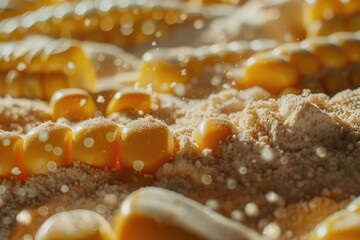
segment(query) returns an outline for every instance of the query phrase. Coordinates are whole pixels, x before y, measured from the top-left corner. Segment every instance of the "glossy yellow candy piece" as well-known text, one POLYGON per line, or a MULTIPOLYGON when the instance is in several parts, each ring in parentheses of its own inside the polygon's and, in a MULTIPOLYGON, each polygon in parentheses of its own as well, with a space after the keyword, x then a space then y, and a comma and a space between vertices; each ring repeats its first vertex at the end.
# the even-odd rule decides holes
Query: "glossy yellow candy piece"
POLYGON ((48 122, 40 125, 32 130, 26 135, 23 146, 24 150, 24 166, 28 175, 45 174, 55 171, 59 167, 69 166, 72 162, 72 132, 71 128, 65 125, 48 122))
POLYGON ((136 191, 129 195, 123 202, 116 214, 113 223, 117 239, 148 240, 166 240, 170 239, 179 240, 189 239, 193 240, 208 239, 236 240, 241 239, 251 239, 264 240, 264 238, 252 230, 223 216, 196 202, 177 193, 165 189, 153 187, 147 187, 136 191))
POLYGON ((345 31, 347 27, 346 24, 345 20, 347 19, 342 16, 336 16, 336 17, 326 20, 318 20, 311 22, 307 28, 307 35, 308 37, 319 36, 327 36, 334 33, 338 32, 345 31))
POLYGON ((146 87, 149 85, 156 91, 165 93, 169 93, 173 92, 174 84, 181 84, 185 85, 189 83, 193 77, 198 76, 201 71, 201 62, 193 55, 189 51, 191 50, 183 50, 188 54, 175 54, 167 52, 163 49, 162 51, 150 51, 144 54, 141 62, 140 69, 139 83, 141 87, 146 87))
POLYGON ((279 57, 269 53, 261 53, 255 55, 245 62, 242 79, 240 79, 238 84, 240 88, 248 88, 256 86, 259 86, 267 90, 272 93, 277 94, 286 88, 293 87, 297 84, 298 80, 298 74, 295 67, 290 63, 279 57))
POLYGON ((136 170, 145 173, 154 173, 165 163, 171 160, 174 155, 174 139, 167 125, 159 121, 152 118, 144 118, 135 120, 127 124, 122 130, 120 141, 119 157, 120 167, 124 169, 136 170))
POLYGON ((76 44, 76 42, 67 41, 63 41, 59 47, 59 43, 53 46, 50 45, 45 48, 45 53, 46 63, 45 68, 47 72, 62 72, 66 75, 68 79, 68 83, 70 87, 82 88, 90 91, 94 91, 96 86, 96 77, 90 60, 83 50, 80 45, 76 44))
POLYGON ((85 163, 95 167, 106 168, 111 168, 115 166, 117 162, 120 128, 116 123, 108 119, 104 118, 96 118, 90 120, 84 121, 74 128, 73 143, 73 160, 85 163))
POLYGON ((81 209, 77 209, 75 210, 65 211, 56 214, 47 219, 41 226, 37 232, 35 236, 34 240, 115 240, 114 233, 110 225, 105 218, 93 211, 81 209))
POLYGON ((205 118, 195 130, 193 133, 193 138, 199 147, 199 151, 206 149, 211 149, 214 156, 219 157, 220 153, 219 150, 219 146, 231 136, 235 133, 235 126, 231 122, 226 119, 218 117, 212 117, 210 118, 205 118))
POLYGON ((90 94, 86 91, 82 89, 72 88, 62 89, 55 92, 52 97, 50 101, 50 105, 52 109, 55 118, 66 118, 70 120, 76 121, 88 119, 94 117, 97 110, 95 103, 90 94))
POLYGON ((27 177, 23 167, 23 138, 18 134, 4 131, 0 131, 0 153, 1 151, 0 160, 0 178, 4 177, 17 176, 18 178, 22 178, 27 177))
POLYGON ((286 44, 283 44, 273 50, 273 53, 280 56, 288 58, 290 61, 295 67, 298 73, 303 76, 306 75, 310 75, 315 73, 319 70, 320 66, 319 62, 315 56, 315 55, 308 51, 300 47, 301 46, 297 43, 290 43, 286 44))
POLYGON ((304 0, 304 10, 303 8, 304 17, 303 15, 305 26, 306 26, 311 22, 315 20, 329 19, 333 17, 342 13, 342 5, 343 5, 340 0, 304 0))
POLYGON ((301 46, 313 53, 318 59, 322 66, 326 67, 330 67, 334 68, 341 69, 345 67, 347 63, 347 58, 344 50, 340 47, 336 45, 331 43, 328 39, 320 37, 316 37, 318 38, 310 38, 306 40, 304 40, 301 44, 301 46))
POLYGON ((106 115, 110 115, 117 112, 127 111, 132 112, 140 112, 140 111, 144 114, 150 113, 151 111, 151 95, 148 93, 144 91, 138 90, 131 90, 127 91, 120 91, 115 94, 107 106, 106 115))
POLYGON ((350 62, 360 62, 360 39, 358 39, 351 33, 346 33, 342 32, 344 33, 337 33, 330 36, 330 41, 341 47, 344 51, 347 57, 350 62))

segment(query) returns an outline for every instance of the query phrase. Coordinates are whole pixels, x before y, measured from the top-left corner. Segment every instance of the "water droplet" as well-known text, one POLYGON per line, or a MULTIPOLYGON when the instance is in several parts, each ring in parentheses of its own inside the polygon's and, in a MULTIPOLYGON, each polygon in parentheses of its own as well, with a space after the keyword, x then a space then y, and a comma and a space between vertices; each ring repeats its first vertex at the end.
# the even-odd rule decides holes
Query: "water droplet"
POLYGON ((265 161, 272 161, 274 158, 274 154, 272 150, 273 149, 268 148, 270 147, 266 147, 261 150, 261 155, 260 157, 265 161))
POLYGON ((22 239, 23 240, 33 240, 33 236, 29 234, 25 234, 22 239))
POLYGON ((241 175, 245 175, 247 172, 247 168, 243 166, 238 169, 238 170, 241 175))
POLYGON ((144 22, 143 23, 141 27, 141 30, 144 35, 151 35, 155 33, 156 31, 156 26, 155 22, 151 20, 148 20, 144 22))
POLYGON ((52 161, 50 161, 47 163, 47 167, 48 171, 52 172, 56 171, 57 167, 57 166, 56 162, 52 161))
POLYGON ((105 137, 107 142, 111 143, 115 141, 116 137, 116 133, 114 132, 108 132, 105 137))
POLYGON ((59 157, 60 156, 61 156, 63 152, 62 148, 57 146, 58 147, 54 147, 53 149, 53 153, 54 155, 59 157))
POLYGON ((18 62, 17 69, 19 71, 24 71, 27 67, 25 63, 21 62, 19 64, 18 62))
POLYGON ((46 144, 44 148, 46 152, 51 152, 53 148, 54 147, 50 144, 46 144))
POLYGON ((79 102, 79 106, 82 107, 84 107, 86 105, 87 101, 87 99, 86 98, 82 98, 79 102))
POLYGON ((280 197, 274 192, 270 191, 271 192, 266 193, 265 197, 268 202, 273 203, 277 202, 278 201, 280 197))
POLYGON ((144 162, 140 160, 136 160, 133 162, 133 166, 134 170, 139 171, 141 171, 144 167, 144 162))
POLYGON ((49 133, 46 131, 41 131, 38 136, 38 138, 40 142, 44 142, 48 141, 49 137, 49 133))
POLYGON ((327 151, 325 147, 319 146, 316 148, 316 155, 320 157, 321 158, 322 158, 326 157, 327 153, 327 151))
POLYGON ((210 199, 206 201, 205 205, 214 210, 217 210, 219 207, 219 202, 215 199, 210 199))
POLYGON ((195 21, 194 24, 194 28, 198 30, 202 29, 204 26, 204 21, 200 19, 199 19, 195 21))
POLYGON ((86 138, 85 138, 83 142, 85 147, 89 148, 93 147, 93 146, 95 142, 93 141, 95 140, 89 137, 88 137, 86 138))
POLYGON ((20 175, 21 174, 21 170, 17 167, 15 167, 11 169, 11 173, 16 176, 20 175))
POLYGON ((47 206, 40 206, 38 210, 39 214, 42 216, 47 216, 49 214, 49 210, 47 206))
POLYGON ((107 209, 105 205, 103 204, 98 204, 96 207, 96 211, 100 214, 104 214, 105 213, 107 209))
POLYGON ((27 210, 23 210, 21 211, 16 215, 16 219, 19 224, 25 225, 29 225, 32 221, 32 217, 29 211, 27 210))
POLYGON ((0 185, 0 195, 4 194, 6 191, 6 187, 2 185, 0 185))
POLYGON ((258 206, 254 203, 250 202, 245 205, 245 209, 244 210, 246 215, 250 217, 256 217, 258 216, 260 212, 258 206))
POLYGON ((265 226, 265 227, 263 231, 263 234, 269 238, 275 240, 280 238, 282 230, 281 229, 277 223, 273 222, 272 222, 265 226))
POLYGON ((234 179, 230 178, 227 180, 227 185, 228 189, 232 190, 235 189, 236 185, 236 181, 234 179))
POLYGON ((212 183, 212 179, 211 175, 203 175, 201 178, 201 182, 205 185, 210 185, 212 183))
POLYGON ((174 87, 174 94, 181 97, 182 95, 183 97, 186 93, 186 89, 185 85, 180 83, 176 83, 174 87))
POLYGON ((230 217, 234 220, 238 221, 242 221, 244 218, 244 214, 239 210, 233 210, 230 215, 230 217))
POLYGON ((62 185, 60 189, 62 193, 65 193, 69 191, 69 187, 68 186, 64 184, 65 185, 62 185))
POLYGON ((11 140, 8 138, 4 138, 2 142, 2 144, 4 147, 8 147, 11 143, 11 140))

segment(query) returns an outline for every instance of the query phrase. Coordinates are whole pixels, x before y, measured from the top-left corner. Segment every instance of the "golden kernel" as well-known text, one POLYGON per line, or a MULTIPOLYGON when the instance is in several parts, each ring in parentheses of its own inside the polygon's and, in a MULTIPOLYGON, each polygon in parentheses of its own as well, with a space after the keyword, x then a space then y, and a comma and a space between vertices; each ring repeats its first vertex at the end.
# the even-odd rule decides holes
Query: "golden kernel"
POLYGON ((1 151, 0 160, 0 177, 9 177, 14 175, 14 173, 21 173, 17 177, 21 178, 25 178, 26 176, 23 165, 23 138, 18 134, 4 131, 0 131, 0 153, 1 151), (18 170, 19 171, 15 171, 15 169, 18 170))
POLYGON ((289 44, 284 44, 274 49, 274 54, 284 57, 289 58, 290 62, 294 65, 297 71, 300 75, 310 75, 315 73, 319 70, 320 66, 318 61, 316 57, 310 52, 300 47, 300 45, 296 43, 287 43, 289 44))
POLYGON ((93 211, 81 209, 75 209, 77 210, 72 210, 58 213, 52 216, 45 221, 38 230, 35 236, 35 240, 104 240, 111 240, 115 239, 113 230, 110 225, 105 218, 93 211))
POLYGON ((81 47, 76 44, 72 42, 63 42, 62 45, 60 44, 54 47, 48 47, 46 65, 46 72, 61 72, 67 75, 69 86, 75 88, 82 88, 90 91, 94 91, 96 87, 96 77, 90 59, 86 55, 84 51, 81 47))
POLYGON ((360 62, 360 40, 356 38, 353 34, 349 33, 343 33, 345 32, 341 33, 337 33, 332 35, 331 34, 330 41, 341 47, 344 51, 349 61, 354 62, 360 62))
POLYGON ((257 86, 264 88, 272 93, 277 94, 286 88, 293 87, 297 84, 298 80, 298 75, 294 66, 290 63, 279 57, 269 53, 262 53, 255 55, 245 62, 243 73, 243 77, 239 83, 240 88, 248 88, 252 87, 257 86))
POLYGON ((55 92, 51 98, 50 103, 51 108, 53 109, 53 113, 55 118, 66 118, 75 121, 87 119, 94 117, 97 110, 95 103, 90 94, 86 91, 82 89, 69 88, 67 89, 62 89, 55 92))
POLYGON ((120 128, 117 124, 110 120, 105 118, 96 118, 81 122, 74 130, 73 143, 73 160, 85 163, 95 167, 107 168, 111 168, 115 166, 117 162, 120 128))
POLYGON ((110 115, 113 113, 119 112, 126 111, 136 112, 141 111, 145 114, 150 113, 151 109, 151 95, 148 93, 143 91, 137 90, 134 90, 130 91, 120 91, 116 93, 107 106, 106 115, 110 115))
POLYGON ((72 130, 67 126, 54 123, 48 122, 40 125, 29 132, 26 136, 24 142, 24 167, 28 175, 42 174, 46 174, 53 171, 58 167, 62 167, 70 165, 72 162, 71 145, 72 147, 72 130))
POLYGON ((157 120, 149 118, 135 120, 126 125, 122 130, 120 142, 119 157, 120 167, 125 169, 136 170, 146 173, 154 173, 165 163, 171 160, 174 154, 174 139, 167 125, 157 120), (138 168, 142 165, 142 169, 138 168))
POLYGON ((330 42, 325 38, 317 37, 319 38, 310 38, 306 40, 304 40, 301 44, 301 46, 313 53, 318 59, 322 66, 326 67, 330 67, 334 68, 341 69, 345 67, 347 63, 347 58, 345 53, 343 49, 340 47, 330 42))
POLYGON ((235 126, 231 122, 226 119, 218 117, 213 117, 209 118, 205 118, 195 130, 193 133, 193 138, 199 146, 199 151, 206 149, 211 149, 214 156, 219 157, 220 154, 219 149, 221 142, 226 141, 229 137, 233 135, 235 131, 235 126))
POLYGON ((145 53, 141 62, 140 69, 139 83, 141 87, 146 87, 151 84, 152 89, 156 91, 165 93, 169 93, 173 92, 172 86, 177 83, 185 85, 189 83, 193 77, 198 76, 201 71, 201 66, 200 61, 190 54, 174 54, 167 52, 162 52, 161 50, 157 52, 154 51, 145 53))

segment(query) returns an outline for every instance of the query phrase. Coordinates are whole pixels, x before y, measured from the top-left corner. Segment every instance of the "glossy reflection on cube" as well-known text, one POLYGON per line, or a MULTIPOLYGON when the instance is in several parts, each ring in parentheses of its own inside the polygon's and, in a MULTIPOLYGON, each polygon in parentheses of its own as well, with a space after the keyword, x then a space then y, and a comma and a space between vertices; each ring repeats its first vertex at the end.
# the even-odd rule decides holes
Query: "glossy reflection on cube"
POLYGON ((120 139, 119 160, 121 168, 138 171, 145 173, 154 173, 165 163, 170 161, 174 155, 174 139, 170 130, 167 125, 158 120, 148 117, 149 118, 137 119, 127 124, 122 130, 120 139))
POLYGON ((57 167, 64 167, 72 164, 72 132, 71 128, 65 125, 50 122, 46 122, 33 129, 25 136, 24 145, 24 165, 26 172, 30 175, 45 174, 56 171, 57 167))
POLYGON ((104 118, 96 118, 82 122, 74 128, 73 143, 73 160, 85 163, 95 167, 104 168, 111 168, 115 166, 117 162, 118 156, 119 140, 120 130, 120 126, 114 122, 108 119, 104 118))

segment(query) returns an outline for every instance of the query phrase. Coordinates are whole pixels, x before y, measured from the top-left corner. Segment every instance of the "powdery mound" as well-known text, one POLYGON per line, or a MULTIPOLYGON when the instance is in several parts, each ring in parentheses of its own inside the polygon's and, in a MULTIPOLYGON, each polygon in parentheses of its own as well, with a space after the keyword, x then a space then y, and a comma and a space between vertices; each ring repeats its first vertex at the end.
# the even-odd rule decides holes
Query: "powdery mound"
POLYGON ((26 133, 36 126, 43 122, 48 121, 53 119, 51 110, 49 106, 44 102, 35 100, 19 99, 14 98, 10 97, 0 98, 0 129, 8 131, 12 131, 22 133, 26 133))
POLYGON ((358 119, 360 98, 360 89, 339 94, 330 99, 324 94, 311 95, 306 93, 302 96, 287 95, 277 100, 273 99, 256 101, 248 105, 243 110, 229 114, 230 120, 238 127, 238 134, 228 143, 223 145, 223 158, 215 159, 209 154, 203 151, 203 155, 194 157, 191 153, 193 149, 191 141, 182 139, 181 150, 184 156, 178 156, 174 162, 166 165, 158 172, 156 185, 174 190, 213 207, 228 216, 237 216, 240 209, 242 213, 249 203, 254 203, 258 209, 245 211, 243 223, 262 231, 268 223, 277 222, 283 230, 283 238, 286 239, 305 234, 310 230, 322 219, 339 208, 336 203, 360 194, 360 161, 360 135, 358 119), (314 207, 307 207, 306 203, 317 197, 327 197, 327 200, 315 201, 314 207), (296 224, 288 224, 294 216, 298 219, 296 224))
MULTIPOLYGON (((301 96, 287 95, 277 99, 269 99, 269 94, 261 89, 255 88, 244 91, 228 90, 212 95, 207 100, 194 100, 187 102, 176 100, 176 107, 170 110, 177 113, 178 119, 167 119, 166 107, 160 105, 157 113, 169 124, 176 138, 178 152, 173 162, 165 164, 156 174, 155 179, 134 178, 115 172, 97 170, 91 167, 79 166, 60 170, 47 176, 35 177, 24 183, 3 181, 1 185, 7 189, 0 189, 1 206, 0 215, 0 238, 21 239, 25 234, 33 235, 43 221, 57 211, 79 208, 90 209, 98 212, 109 219, 127 194, 144 185, 154 185, 173 190, 209 206, 225 215, 263 232, 265 225, 274 224, 281 228, 281 239, 307 238, 310 231, 325 217, 342 208, 355 196, 360 195, 360 125, 359 121, 360 89, 340 93, 331 98, 323 94, 312 94, 305 92, 301 96), (197 146, 192 140, 191 136, 194 129, 203 118, 209 116, 226 116, 237 128, 237 133, 222 146, 222 157, 217 159, 212 156, 210 151, 205 150, 200 154, 196 153, 197 146), (24 209, 29 211, 33 220, 30 225, 16 224, 16 215, 24 209)), ((125 120, 120 117, 112 119, 121 123, 131 121, 130 117, 125 120)), ((164 94, 162 101, 167 100, 164 94)))

